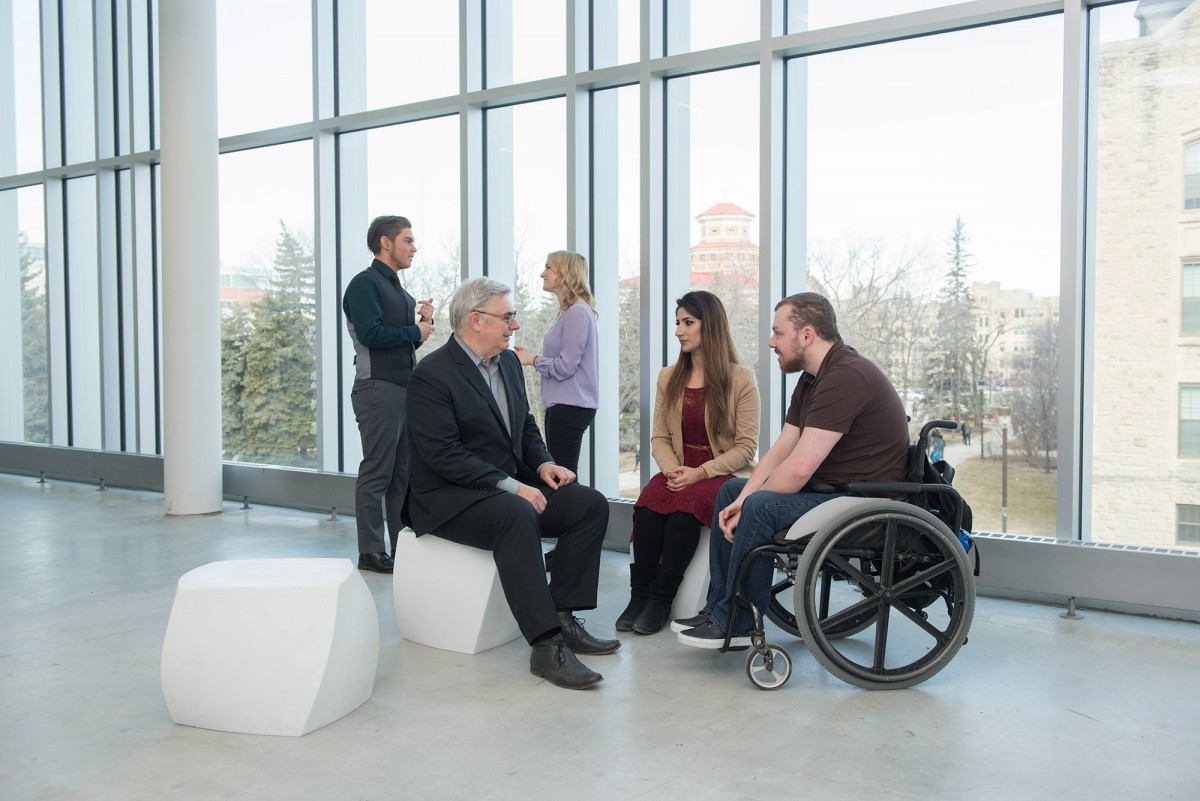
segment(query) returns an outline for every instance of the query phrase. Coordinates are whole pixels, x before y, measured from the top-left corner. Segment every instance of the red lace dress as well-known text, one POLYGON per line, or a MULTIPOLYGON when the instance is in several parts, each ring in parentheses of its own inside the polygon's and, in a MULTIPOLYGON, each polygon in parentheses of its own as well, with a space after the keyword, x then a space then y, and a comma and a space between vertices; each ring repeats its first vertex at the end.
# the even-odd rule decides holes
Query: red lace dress
MULTIPOLYGON (((685 512, 691 514, 705 526, 711 525, 716 497, 721 486, 733 476, 725 475, 707 478, 678 492, 668 489, 664 475, 660 472, 654 475, 642 491, 635 504, 635 510, 644 507, 657 513, 666 515, 676 512, 685 512)), ((682 430, 684 445, 684 465, 690 467, 699 467, 713 458, 704 422, 705 417, 704 388, 685 388, 682 406, 682 430)))

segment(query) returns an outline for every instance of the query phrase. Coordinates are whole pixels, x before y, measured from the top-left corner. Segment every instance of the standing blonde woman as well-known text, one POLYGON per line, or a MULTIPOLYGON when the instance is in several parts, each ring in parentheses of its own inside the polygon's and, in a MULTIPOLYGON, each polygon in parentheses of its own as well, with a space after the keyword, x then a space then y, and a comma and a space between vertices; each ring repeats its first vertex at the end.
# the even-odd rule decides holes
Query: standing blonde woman
POLYGON ((519 345, 514 349, 522 365, 533 367, 540 375, 543 402, 545 406, 545 427, 546 445, 557 464, 577 473, 582 438, 594 419, 598 405, 598 365, 596 313, 588 284, 587 260, 582 255, 569 251, 556 251, 549 254, 541 276, 544 290, 555 295, 559 303, 559 317, 543 338, 540 352, 534 353, 519 345))
POLYGON ((669 618, 673 600, 698 544, 702 527, 712 520, 716 496, 721 486, 738 472, 746 473, 753 465, 758 443, 760 401, 754 373, 740 365, 724 306, 718 297, 706 291, 692 291, 677 301, 675 334, 681 346, 677 362, 659 373, 653 422, 652 451, 661 472, 652 477, 635 504, 632 540, 634 560, 630 567, 631 598, 628 606, 615 623, 618 630, 650 635, 662 629, 669 618))

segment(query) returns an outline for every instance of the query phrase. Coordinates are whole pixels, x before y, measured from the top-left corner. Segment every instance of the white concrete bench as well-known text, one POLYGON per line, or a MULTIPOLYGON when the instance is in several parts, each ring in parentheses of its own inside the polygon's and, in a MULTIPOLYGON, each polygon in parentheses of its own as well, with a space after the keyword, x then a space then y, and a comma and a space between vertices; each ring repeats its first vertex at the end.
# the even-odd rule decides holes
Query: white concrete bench
POLYGON ((180 577, 163 645, 161 675, 164 696, 172 719, 178 724, 239 733, 300 736, 328 724, 356 709, 371 696, 378 662, 379 638, 378 615, 373 597, 351 560, 326 558, 289 558, 212 562, 180 577))
POLYGON ((517 639, 521 633, 507 603, 491 552, 457 543, 432 535, 417 537, 410 528, 400 530, 396 548, 393 587, 396 615, 402 637, 416 643, 445 650, 468 654, 474 654, 517 639))

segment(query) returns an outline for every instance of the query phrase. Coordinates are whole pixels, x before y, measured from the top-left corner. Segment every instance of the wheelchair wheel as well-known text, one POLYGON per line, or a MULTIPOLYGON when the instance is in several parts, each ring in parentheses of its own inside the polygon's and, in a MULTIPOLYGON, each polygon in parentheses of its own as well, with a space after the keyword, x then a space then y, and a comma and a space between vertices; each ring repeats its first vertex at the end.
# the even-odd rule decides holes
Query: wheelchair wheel
MULTIPOLYGON (((798 555, 790 554, 788 558, 789 566, 787 577, 775 584, 771 591, 771 601, 766 614, 777 626, 793 636, 803 639, 792 607, 795 596, 794 586, 798 559, 798 555)), ((866 628, 874 621, 877 610, 868 610, 825 631, 828 639, 838 639, 854 635, 866 628)), ((844 581, 844 576, 833 570, 827 570, 823 575, 819 598, 823 599, 821 609, 828 609, 831 595, 835 597, 838 593, 853 592, 845 583, 840 585, 835 582, 844 581)))
POLYGON ((966 554, 958 540, 931 514, 913 505, 881 499, 849 511, 817 533, 803 553, 798 566, 794 596, 797 611, 797 626, 814 657, 839 679, 865 689, 893 689, 913 686, 930 678, 948 664, 965 641, 974 612, 975 594, 974 579, 966 554), (867 636, 850 638, 846 633, 850 628, 867 636))
POLYGON ((746 662, 746 672, 751 682, 760 689, 767 690, 777 689, 787 682, 791 674, 792 666, 789 654, 779 646, 773 645, 767 645, 767 655, 754 649, 748 654, 746 662))

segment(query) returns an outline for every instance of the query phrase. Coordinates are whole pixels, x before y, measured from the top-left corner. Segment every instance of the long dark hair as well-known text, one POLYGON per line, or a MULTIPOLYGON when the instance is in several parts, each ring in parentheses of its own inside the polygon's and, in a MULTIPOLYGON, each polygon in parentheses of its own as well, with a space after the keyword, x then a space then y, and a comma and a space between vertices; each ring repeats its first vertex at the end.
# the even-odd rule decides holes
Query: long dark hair
MULTIPOLYGON (((729 428, 732 416, 730 393, 732 382, 732 366, 740 363, 723 303, 715 294, 700 290, 688 292, 677 300, 677 310, 681 308, 700 321, 705 380, 704 397, 707 424, 715 437, 722 434, 729 428)), ((680 401, 693 368, 692 353, 681 352, 668 381, 666 395, 668 409, 680 401)))

